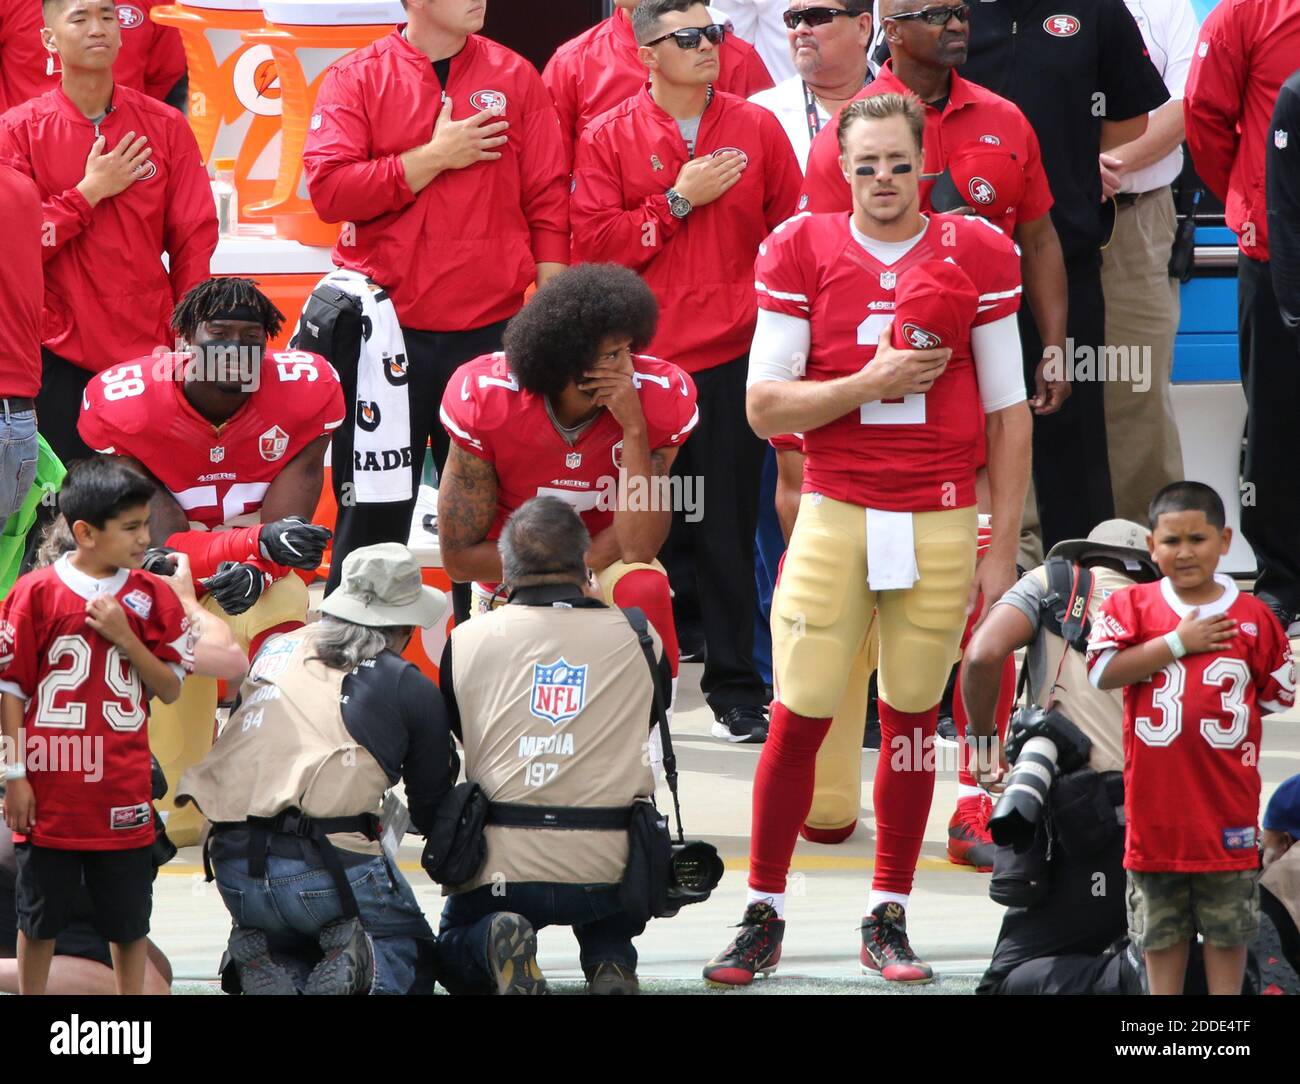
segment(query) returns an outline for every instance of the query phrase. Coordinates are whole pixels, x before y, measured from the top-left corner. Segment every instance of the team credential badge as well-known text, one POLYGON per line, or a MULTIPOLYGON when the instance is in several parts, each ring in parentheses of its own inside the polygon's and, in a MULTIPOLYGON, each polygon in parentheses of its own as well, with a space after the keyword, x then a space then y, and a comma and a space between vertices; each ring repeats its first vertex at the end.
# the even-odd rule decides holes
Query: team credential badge
POLYGON ((880 276, 880 287, 885 290, 894 290, 896 283, 896 274, 892 272, 882 272, 880 276))
POLYGON ((576 717, 584 707, 588 665, 572 666, 563 657, 550 664, 534 664, 532 690, 530 700, 530 711, 534 716, 547 720, 554 726, 576 717))
POLYGON ((259 438, 259 452, 262 458, 267 461, 275 461, 281 458, 287 450, 289 443, 289 435, 277 425, 261 434, 259 438))
POLYGON ((581 453, 571 452, 566 455, 566 468, 571 470, 576 469, 581 466, 582 458, 581 453))

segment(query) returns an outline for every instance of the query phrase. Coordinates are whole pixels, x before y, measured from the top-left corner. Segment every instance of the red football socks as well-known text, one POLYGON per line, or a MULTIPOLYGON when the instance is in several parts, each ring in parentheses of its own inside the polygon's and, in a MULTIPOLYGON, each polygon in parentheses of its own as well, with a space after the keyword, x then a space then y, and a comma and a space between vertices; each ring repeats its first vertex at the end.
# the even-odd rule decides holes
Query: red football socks
POLYGON ((679 649, 673 614, 668 578, 659 572, 648 569, 637 569, 622 576, 614 586, 612 603, 620 608, 637 607, 645 613, 648 620, 660 637, 674 678, 678 677, 679 649))
POLYGON ((910 892, 931 804, 935 781, 935 755, 933 744, 937 723, 938 705, 924 712, 909 713, 896 710, 880 698, 881 747, 876 768, 873 795, 877 834, 875 867, 872 890, 906 895, 910 892))
POLYGON ((775 894, 784 893, 790 862, 800 829, 810 810, 814 793, 816 754, 831 724, 831 718, 812 718, 795 714, 779 702, 773 702, 767 740, 761 753, 753 785, 749 886, 753 890, 775 894))

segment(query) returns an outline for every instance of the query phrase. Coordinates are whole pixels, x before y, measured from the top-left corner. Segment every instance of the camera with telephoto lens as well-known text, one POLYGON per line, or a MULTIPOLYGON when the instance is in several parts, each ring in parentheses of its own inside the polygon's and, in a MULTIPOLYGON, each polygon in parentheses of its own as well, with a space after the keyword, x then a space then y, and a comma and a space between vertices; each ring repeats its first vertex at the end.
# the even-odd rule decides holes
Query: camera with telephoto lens
POLYGON ((1013 768, 988 824, 989 831, 995 843, 1022 852, 1030 846, 1052 785, 1059 774, 1071 772, 1087 764, 1092 742, 1078 727, 1056 708, 1046 709, 1033 704, 1016 712, 1011 721, 1005 746, 1006 755, 1013 768))

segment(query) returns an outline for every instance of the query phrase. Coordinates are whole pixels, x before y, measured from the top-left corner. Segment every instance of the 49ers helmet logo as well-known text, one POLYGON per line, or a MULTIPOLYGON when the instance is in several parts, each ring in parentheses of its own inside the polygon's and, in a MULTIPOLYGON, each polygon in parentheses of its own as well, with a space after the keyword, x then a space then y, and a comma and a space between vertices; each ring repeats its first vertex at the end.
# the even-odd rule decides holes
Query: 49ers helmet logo
POLYGON ((143 24, 145 20, 144 14, 139 7, 128 4, 120 4, 115 7, 121 29, 133 29, 143 24))
POLYGON ((477 110, 486 111, 498 116, 504 115, 507 108, 507 96, 502 92, 495 90, 480 90, 473 93, 470 97, 470 104, 477 110))
POLYGON ((912 323, 904 323, 903 328, 904 337, 910 346, 919 350, 932 349, 941 345, 941 341, 938 336, 912 323))
POLYGON ((989 206, 996 200, 996 192, 991 183, 981 177, 975 176, 968 182, 968 191, 971 199, 982 206, 989 206))
POLYGON ((1059 37, 1067 37, 1075 35, 1081 28, 1080 20, 1072 16, 1063 14, 1048 17, 1043 24, 1043 28, 1048 34, 1059 37))
POLYGON ((157 174, 158 170, 156 162, 149 160, 139 167, 139 171, 134 178, 136 182, 148 180, 157 174))

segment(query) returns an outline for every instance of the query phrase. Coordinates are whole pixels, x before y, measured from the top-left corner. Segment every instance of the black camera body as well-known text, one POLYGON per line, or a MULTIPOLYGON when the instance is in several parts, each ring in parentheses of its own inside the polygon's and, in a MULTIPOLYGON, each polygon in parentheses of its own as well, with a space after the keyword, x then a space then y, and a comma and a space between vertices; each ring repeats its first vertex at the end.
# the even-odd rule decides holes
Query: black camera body
POLYGON ((1013 769, 989 821, 989 829, 995 843, 1023 852, 1032 842, 1050 790, 1058 774, 1072 772, 1087 764, 1092 745, 1091 740, 1058 709, 1031 705, 1014 713, 1009 727, 1005 750, 1013 769))

